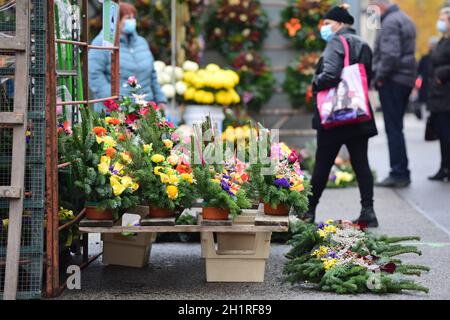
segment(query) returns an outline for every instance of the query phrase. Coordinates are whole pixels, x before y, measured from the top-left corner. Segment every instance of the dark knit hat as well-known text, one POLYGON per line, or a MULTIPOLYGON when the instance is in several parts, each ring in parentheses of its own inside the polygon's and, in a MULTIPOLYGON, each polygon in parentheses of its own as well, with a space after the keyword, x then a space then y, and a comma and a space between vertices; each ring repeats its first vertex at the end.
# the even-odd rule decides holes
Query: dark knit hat
POLYGON ((354 18, 349 12, 347 7, 343 6, 336 6, 331 9, 325 14, 324 19, 335 20, 333 21, 341 22, 346 24, 353 25, 354 23, 354 18))

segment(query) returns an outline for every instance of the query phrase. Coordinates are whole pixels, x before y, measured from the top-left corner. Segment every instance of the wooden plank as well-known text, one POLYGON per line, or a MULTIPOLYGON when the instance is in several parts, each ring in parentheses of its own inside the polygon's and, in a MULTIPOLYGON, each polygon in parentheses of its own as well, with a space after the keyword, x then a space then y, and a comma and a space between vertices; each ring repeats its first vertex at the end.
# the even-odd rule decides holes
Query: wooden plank
POLYGON ((258 214, 255 219, 255 226, 273 226, 286 227, 286 229, 289 225, 289 218, 287 215, 286 217, 272 216, 262 214, 258 214))
POLYGON ((0 198, 18 199, 22 196, 21 195, 22 188, 18 187, 0 186, 0 198))
POLYGON ((177 225, 175 226, 151 226, 129 227, 114 226, 110 228, 96 227, 80 227, 79 230, 84 233, 120 233, 124 232, 137 233, 152 233, 157 232, 174 233, 183 232, 187 233, 210 232, 237 233, 250 233, 273 232, 287 232, 288 228, 284 226, 264 226, 244 225, 222 226, 213 226, 191 225, 177 225))
POLYGON ((201 224, 203 226, 231 226, 233 222, 232 217, 228 217, 230 218, 227 220, 210 220, 202 219, 201 224))
POLYGON ((175 217, 171 218, 149 218, 141 219, 141 225, 144 226, 175 226, 175 217))
POLYGON ((83 219, 82 221, 81 219, 79 226, 82 227, 86 227, 91 228, 89 227, 97 228, 95 227, 102 228, 108 228, 113 226, 113 220, 93 220, 83 219))
POLYGON ((8 37, 0 36, 0 50, 11 51, 25 51, 26 45, 25 41, 20 41, 18 37, 8 37))
POLYGON ((22 126, 16 126, 13 130, 13 144, 12 155, 13 153, 11 172, 11 185, 18 186, 22 186, 21 197, 10 201, 8 239, 5 273, 4 296, 4 300, 15 300, 17 292, 21 237, 24 191, 23 191, 25 172, 26 140, 26 127, 27 119, 26 115, 28 107, 29 77, 29 62, 30 28, 29 24, 30 20, 30 1, 26 0, 18 0, 16 3, 16 38, 25 44, 25 50, 16 53, 16 58, 14 84, 15 89, 14 96, 14 112, 24 114, 22 126))
POLYGON ((17 125, 24 124, 24 115, 23 113, 13 112, 0 112, 0 124, 17 125))

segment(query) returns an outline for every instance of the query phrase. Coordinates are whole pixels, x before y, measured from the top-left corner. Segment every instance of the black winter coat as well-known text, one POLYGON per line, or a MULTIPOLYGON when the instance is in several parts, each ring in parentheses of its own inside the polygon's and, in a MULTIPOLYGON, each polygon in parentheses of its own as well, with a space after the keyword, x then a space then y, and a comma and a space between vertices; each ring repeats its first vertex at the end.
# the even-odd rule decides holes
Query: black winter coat
POLYGON ((450 112, 450 38, 443 38, 434 50, 430 54, 429 77, 429 95, 427 105, 430 112, 450 112), (439 79, 441 84, 436 81, 439 79))
MULTIPOLYGON (((323 54, 318 63, 313 81, 313 90, 316 98, 317 92, 336 87, 339 83, 341 79, 341 75, 344 65, 345 50, 339 35, 343 35, 349 44, 350 54, 350 65, 360 63, 365 65, 368 79, 372 78, 372 52, 370 48, 356 33, 354 29, 350 28, 344 28, 338 32, 327 45, 323 54)), ((318 131, 318 143, 325 144, 343 143, 355 137, 371 137, 378 134, 375 122, 373 119, 371 121, 355 124, 336 127, 329 129, 324 129, 320 122, 320 116, 316 106, 313 121, 313 128, 318 131)))

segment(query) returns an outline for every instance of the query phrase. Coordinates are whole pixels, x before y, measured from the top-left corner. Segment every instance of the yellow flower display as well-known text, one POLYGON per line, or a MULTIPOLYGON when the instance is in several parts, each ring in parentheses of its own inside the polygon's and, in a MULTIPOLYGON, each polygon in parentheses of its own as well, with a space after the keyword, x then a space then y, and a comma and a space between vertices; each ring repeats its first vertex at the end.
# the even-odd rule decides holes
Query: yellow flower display
POLYGON ((113 190, 114 195, 116 196, 120 196, 126 189, 126 187, 122 185, 121 180, 120 182, 120 177, 114 175, 110 177, 110 184, 113 190))
POLYGON ((321 259, 323 262, 323 266, 326 272, 333 268, 338 261, 336 258, 325 258, 321 259))
POLYGON ((193 184, 194 180, 193 182, 193 175, 191 174, 186 173, 182 173, 181 176, 181 177, 185 182, 186 180, 189 184, 193 184))
POLYGON ((167 196, 168 194, 169 199, 174 200, 178 197, 178 189, 177 187, 173 185, 168 185, 166 189, 167 196))
POLYGON ((159 176, 160 175, 160 171, 164 169, 162 166, 156 166, 153 171, 155 175, 159 176))
POLYGON ((320 246, 319 249, 316 250, 310 255, 318 258, 321 258, 325 256, 328 252, 328 248, 324 246, 320 246))
POLYGON ((165 161, 165 157, 164 156, 159 154, 156 154, 151 157, 151 161, 155 163, 160 163, 164 161, 165 161))
POLYGON ((178 185, 178 184, 180 180, 178 176, 176 175, 170 175, 169 178, 169 183, 174 185, 178 185))

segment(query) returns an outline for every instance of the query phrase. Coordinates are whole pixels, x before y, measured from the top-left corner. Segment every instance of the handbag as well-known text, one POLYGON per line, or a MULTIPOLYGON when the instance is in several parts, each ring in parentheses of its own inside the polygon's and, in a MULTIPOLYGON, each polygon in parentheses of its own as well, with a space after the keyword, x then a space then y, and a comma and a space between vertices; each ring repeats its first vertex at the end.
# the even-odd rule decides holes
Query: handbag
POLYGON ((348 41, 341 34, 340 39, 344 46, 345 51, 344 66, 341 76, 341 80, 337 87, 318 92, 317 97, 317 107, 319 112, 321 124, 326 130, 334 127, 347 125, 370 121, 373 117, 370 107, 368 81, 366 70, 364 64, 356 64, 350 65, 350 57, 348 41))
POLYGON ((438 137, 433 126, 431 117, 430 115, 427 119, 426 125, 425 136, 425 141, 434 141, 438 140, 438 137))

